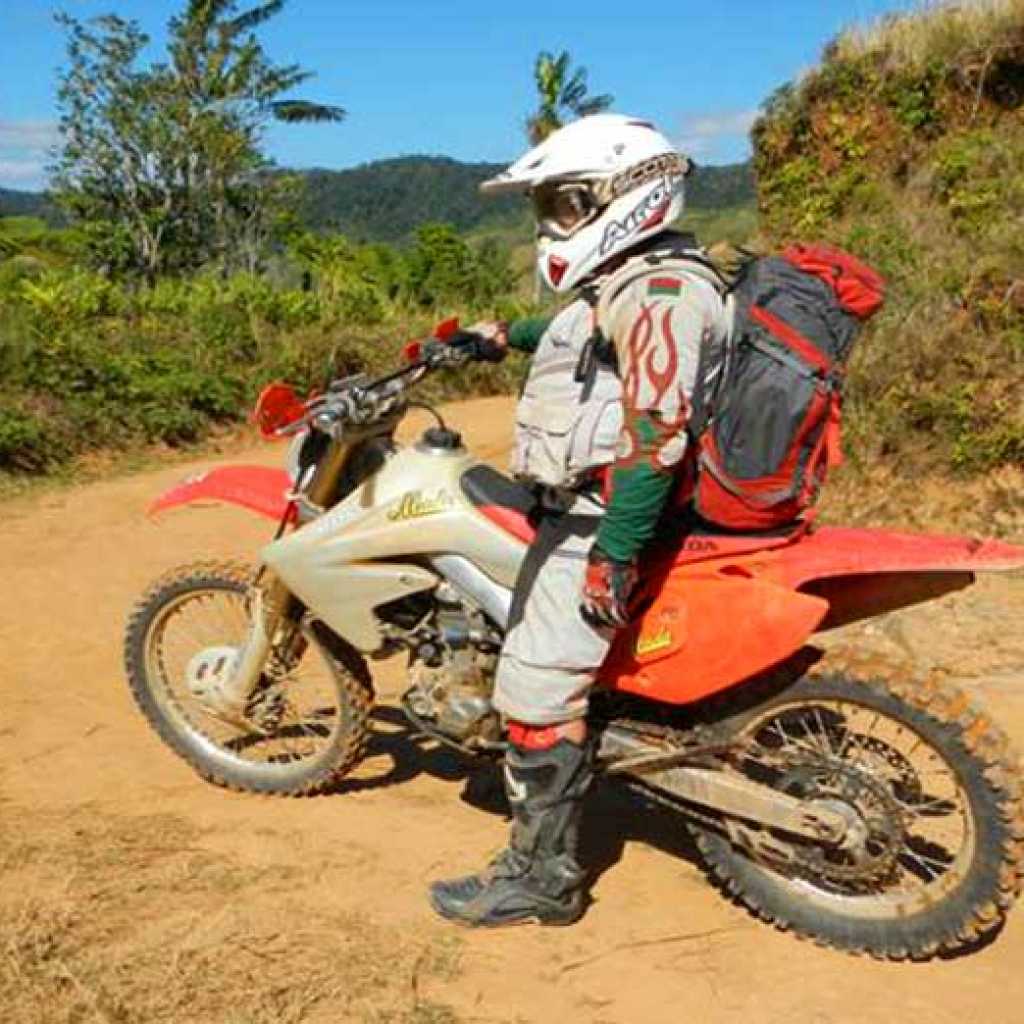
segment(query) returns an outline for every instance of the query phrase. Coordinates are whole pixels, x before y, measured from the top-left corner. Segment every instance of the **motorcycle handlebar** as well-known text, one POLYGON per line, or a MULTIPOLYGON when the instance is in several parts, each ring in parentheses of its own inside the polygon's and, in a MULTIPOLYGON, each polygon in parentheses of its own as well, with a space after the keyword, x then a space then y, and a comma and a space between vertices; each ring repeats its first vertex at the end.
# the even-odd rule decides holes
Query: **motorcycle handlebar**
POLYGON ((287 431, 294 432, 310 425, 323 432, 336 436, 345 425, 366 425, 391 414, 402 408, 405 392, 429 373, 439 369, 462 365, 480 356, 481 337, 471 332, 461 331, 446 340, 430 338, 419 344, 418 358, 374 380, 366 381, 360 376, 345 378, 332 382, 326 395, 313 400, 305 417, 287 431))

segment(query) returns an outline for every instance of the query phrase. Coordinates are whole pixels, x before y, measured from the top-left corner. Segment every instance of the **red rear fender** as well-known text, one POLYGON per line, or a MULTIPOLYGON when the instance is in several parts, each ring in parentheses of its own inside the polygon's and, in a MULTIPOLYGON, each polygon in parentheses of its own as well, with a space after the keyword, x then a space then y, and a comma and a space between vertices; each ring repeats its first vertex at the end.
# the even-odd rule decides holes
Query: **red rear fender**
POLYGON ((154 516, 175 507, 196 503, 226 503, 238 505, 278 522, 285 515, 289 505, 287 494, 291 487, 290 479, 284 470, 254 465, 229 465, 215 468, 189 477, 162 494, 147 508, 147 514, 154 516))
POLYGON ((792 656, 818 630, 919 603, 970 584, 978 571, 1024 569, 1024 549, 997 541, 863 529, 823 528, 789 539, 693 538, 693 546, 676 559, 651 565, 644 579, 651 606, 631 628, 622 632, 600 676, 609 686, 671 703, 689 703, 739 683, 792 656))
POLYGON ((877 529, 822 527, 801 537, 797 542, 776 550, 777 579, 795 588, 815 580, 845 576, 890 573, 964 573, 1024 569, 1024 548, 997 541, 954 536, 916 534, 877 529))
POLYGON ((977 572, 1024 569, 1024 549, 998 541, 952 536, 921 535, 874 529, 821 528, 791 546, 780 550, 770 575, 780 582, 828 601, 830 611, 821 628, 831 628, 928 601, 971 585, 977 572))

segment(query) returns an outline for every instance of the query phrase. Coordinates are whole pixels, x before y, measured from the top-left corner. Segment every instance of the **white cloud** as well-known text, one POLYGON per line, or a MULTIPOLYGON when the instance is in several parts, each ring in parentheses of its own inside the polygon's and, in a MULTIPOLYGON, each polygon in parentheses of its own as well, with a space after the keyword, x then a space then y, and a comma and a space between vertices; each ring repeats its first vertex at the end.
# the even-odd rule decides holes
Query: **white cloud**
POLYGON ((60 138, 57 122, 37 120, 13 121, 0 120, 0 150, 16 149, 27 150, 44 150, 56 144, 60 138))
POLYGON ((45 183, 45 168, 49 160, 49 152, 60 140, 57 122, 41 120, 28 120, 18 121, 0 120, 0 186, 5 185, 26 188, 43 188, 45 183))
POLYGON ((677 140, 682 151, 700 160, 712 162, 745 158, 749 151, 748 137, 750 129, 758 115, 758 110, 727 110, 688 115, 682 118, 677 140))
POLYGON ((45 172, 45 165, 43 161, 27 159, 28 160, 6 159, 0 158, 0 187, 7 185, 14 187, 31 188, 42 188, 44 184, 45 172))

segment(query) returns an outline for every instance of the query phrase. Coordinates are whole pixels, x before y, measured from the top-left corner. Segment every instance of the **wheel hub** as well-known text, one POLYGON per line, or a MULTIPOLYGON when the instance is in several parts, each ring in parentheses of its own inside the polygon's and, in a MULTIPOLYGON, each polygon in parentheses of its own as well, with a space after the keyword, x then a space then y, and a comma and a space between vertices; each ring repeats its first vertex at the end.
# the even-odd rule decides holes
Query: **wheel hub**
POLYGON ((841 841, 837 844, 840 849, 855 853, 862 851, 870 834, 869 828, 863 817, 855 807, 839 799, 825 798, 807 802, 812 809, 818 809, 838 815, 844 820, 845 824, 841 841))
POLYGON ((254 726, 243 710, 225 694, 225 688, 231 680, 240 656, 240 648, 227 646, 215 646, 201 650, 189 661, 185 671, 186 684, 189 691, 200 703, 204 712, 216 719, 241 729, 249 729, 254 726))
POLYGON ((842 885, 864 885, 885 877, 892 871, 902 843, 904 829, 899 807, 886 788, 862 768, 842 762, 823 759, 820 763, 799 765, 786 774, 789 790, 807 801, 810 806, 825 809, 841 816, 847 824, 842 839, 836 846, 800 850, 796 859, 815 875, 842 885))
POLYGON ((189 692, 202 702, 216 706, 222 696, 224 686, 231 677, 238 662, 239 652, 238 648, 229 646, 214 646, 202 650, 192 657, 185 670, 186 682, 189 692))

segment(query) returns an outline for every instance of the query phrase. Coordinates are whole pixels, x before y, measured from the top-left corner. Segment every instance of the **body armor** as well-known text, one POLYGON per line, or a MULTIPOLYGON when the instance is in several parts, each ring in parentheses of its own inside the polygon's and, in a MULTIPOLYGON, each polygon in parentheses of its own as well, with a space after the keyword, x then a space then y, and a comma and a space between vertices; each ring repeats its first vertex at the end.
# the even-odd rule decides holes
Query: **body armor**
MULTIPOLYGON (((672 272, 683 279, 708 281, 720 292, 724 291, 723 280, 696 249, 691 259, 677 252, 649 252, 631 259, 583 293, 552 320, 535 351, 516 412, 513 473, 523 480, 557 488, 576 488, 615 460, 623 425, 622 383, 617 371, 614 348, 608 327, 622 302, 642 303, 647 280, 653 274, 672 272)), ((725 356, 726 314, 723 308, 721 329, 712 332, 697 376, 700 389, 710 386, 719 375, 725 356)))

